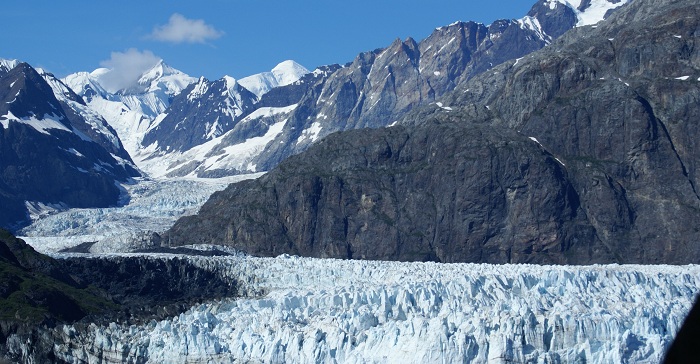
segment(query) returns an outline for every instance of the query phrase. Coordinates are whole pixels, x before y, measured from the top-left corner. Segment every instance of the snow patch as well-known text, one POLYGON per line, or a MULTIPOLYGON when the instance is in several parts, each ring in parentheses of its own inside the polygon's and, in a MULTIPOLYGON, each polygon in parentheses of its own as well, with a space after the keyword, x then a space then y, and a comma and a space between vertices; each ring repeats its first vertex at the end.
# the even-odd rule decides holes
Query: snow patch
POLYGON ((48 135, 51 135, 49 130, 54 129, 61 130, 72 133, 73 132, 60 122, 64 117, 59 117, 54 114, 48 115, 44 115, 41 119, 34 116, 27 118, 18 118, 8 110, 8 114, 0 116, 0 123, 3 127, 5 129, 9 128, 9 122, 16 122, 28 125, 41 133, 48 135))
POLYGON ((209 87, 209 82, 204 77, 200 77, 200 78, 195 86, 189 93, 187 96, 188 101, 193 101, 196 99, 200 98, 208 91, 209 87))
POLYGON ((4 59, 0 58, 0 68, 4 69, 5 71, 9 71, 16 67, 20 62, 18 60, 14 59, 4 59))
POLYGON ((307 140, 313 143, 318 139, 320 131, 322 130, 322 126, 320 122, 316 121, 310 125, 307 129, 303 130, 296 144, 298 144, 307 140))
POLYGON ((452 108, 450 107, 443 106, 443 103, 441 102, 436 102, 436 105, 442 109, 448 111, 452 111, 452 108))
POLYGON ((541 26, 538 19, 530 16, 526 16, 517 20, 520 28, 524 30, 529 30, 535 33, 535 34, 540 40, 547 41, 549 40, 549 36, 546 35, 541 26))
POLYGON ((603 20, 606 13, 621 6, 626 4, 630 0, 622 0, 615 3, 608 0, 591 0, 589 6, 582 10, 580 9, 581 5, 581 0, 550 0, 547 2, 551 10, 556 8, 559 3, 572 9, 576 15, 578 20, 576 26, 578 27, 595 24, 603 20))

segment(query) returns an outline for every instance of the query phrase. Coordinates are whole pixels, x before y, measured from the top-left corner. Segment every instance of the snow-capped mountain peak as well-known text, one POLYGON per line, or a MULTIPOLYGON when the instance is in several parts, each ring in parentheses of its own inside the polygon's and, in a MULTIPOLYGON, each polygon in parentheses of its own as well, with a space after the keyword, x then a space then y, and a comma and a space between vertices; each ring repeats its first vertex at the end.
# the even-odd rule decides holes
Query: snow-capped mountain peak
POLYGON ((234 78, 230 76, 224 76, 222 79, 224 80, 226 87, 226 89, 231 90, 235 88, 238 84, 237 80, 234 78))
POLYGON ((67 76, 61 81, 79 95, 85 98, 89 102, 92 97, 96 95, 104 96, 108 92, 99 84, 97 80, 99 76, 98 69, 90 73, 88 72, 78 72, 67 76))
POLYGON ((19 61, 15 59, 4 59, 0 58, 0 72, 8 72, 19 64, 19 61))
POLYGON ((138 86, 132 89, 124 90, 130 93, 137 92, 135 93, 152 92, 162 90, 167 94, 172 96, 179 93, 190 84, 197 79, 190 76, 168 65, 161 59, 156 65, 143 73, 137 82, 138 86))
POLYGON ((276 66, 271 71, 275 78, 278 82, 278 86, 284 86, 295 82, 299 80, 304 75, 309 73, 310 71, 298 63, 292 60, 287 60, 280 63, 276 66))
POLYGON ((206 93, 208 91, 210 82, 205 78, 204 77, 200 77, 197 82, 195 86, 189 93, 187 97, 187 99, 191 101, 200 97, 206 93))
POLYGON ((253 93, 259 98, 273 88, 288 85, 297 81, 306 74, 310 73, 310 71, 296 62, 291 60, 287 60, 280 63, 269 72, 265 72, 249 76, 238 80, 238 83, 253 93))

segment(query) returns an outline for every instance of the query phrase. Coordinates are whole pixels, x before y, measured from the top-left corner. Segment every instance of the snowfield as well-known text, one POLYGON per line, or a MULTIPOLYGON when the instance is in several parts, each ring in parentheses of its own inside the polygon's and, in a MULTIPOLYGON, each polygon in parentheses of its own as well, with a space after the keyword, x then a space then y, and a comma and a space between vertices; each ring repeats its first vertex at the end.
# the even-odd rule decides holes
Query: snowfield
MULTIPOLYGON (((700 266, 555 266, 370 262, 291 257, 259 258, 240 255, 230 257, 190 257, 196 264, 239 282, 252 298, 201 304, 174 318, 138 326, 111 324, 107 327, 91 325, 86 331, 67 326, 62 331, 71 339, 54 344, 58 357, 71 362, 97 362, 97 357, 124 362, 215 363, 247 362, 298 363, 512 363, 659 363, 691 306, 700 284, 700 266)), ((154 255, 152 259, 169 259, 169 255, 154 255)))

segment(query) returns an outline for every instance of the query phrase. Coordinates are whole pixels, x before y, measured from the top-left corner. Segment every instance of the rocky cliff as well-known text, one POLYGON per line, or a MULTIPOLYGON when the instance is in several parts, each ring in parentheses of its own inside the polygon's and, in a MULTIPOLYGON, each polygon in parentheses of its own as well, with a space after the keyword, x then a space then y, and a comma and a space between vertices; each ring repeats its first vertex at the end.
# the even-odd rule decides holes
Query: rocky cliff
MULTIPOLYGON (((261 179, 237 184, 211 197, 198 216, 183 218, 164 236, 163 244, 177 245, 197 242, 224 243, 255 254, 270 255, 285 253, 324 257, 489 262, 590 263, 601 262, 640 263, 686 263, 700 261, 699 234, 700 202, 696 188, 698 150, 693 141, 697 139, 700 57, 697 46, 699 5, 691 1, 639 0, 621 9, 606 22, 573 30, 544 50, 504 64, 463 83, 438 104, 409 112, 403 123, 408 127, 340 133, 283 163, 261 179)), ((397 44, 400 49, 411 49, 406 43, 397 44)))

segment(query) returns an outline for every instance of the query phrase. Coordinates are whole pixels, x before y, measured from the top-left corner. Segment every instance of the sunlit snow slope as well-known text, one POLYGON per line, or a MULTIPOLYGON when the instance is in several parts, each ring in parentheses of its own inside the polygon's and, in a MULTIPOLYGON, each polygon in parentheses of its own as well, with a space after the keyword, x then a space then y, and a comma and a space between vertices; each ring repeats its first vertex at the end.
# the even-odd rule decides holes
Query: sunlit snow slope
POLYGON ((283 256, 276 258, 231 257, 223 258, 190 258, 202 266, 217 270, 225 277, 238 280, 251 292, 266 292, 262 297, 200 305, 172 319, 135 326, 112 324, 107 327, 91 325, 87 330, 68 327, 64 329, 65 342, 56 342, 59 357, 71 362, 107 357, 111 360, 183 363, 223 362, 324 363, 342 362, 359 363, 658 363, 690 307, 700 285, 700 266, 592 266, 588 267, 417 263, 324 260, 283 256))

